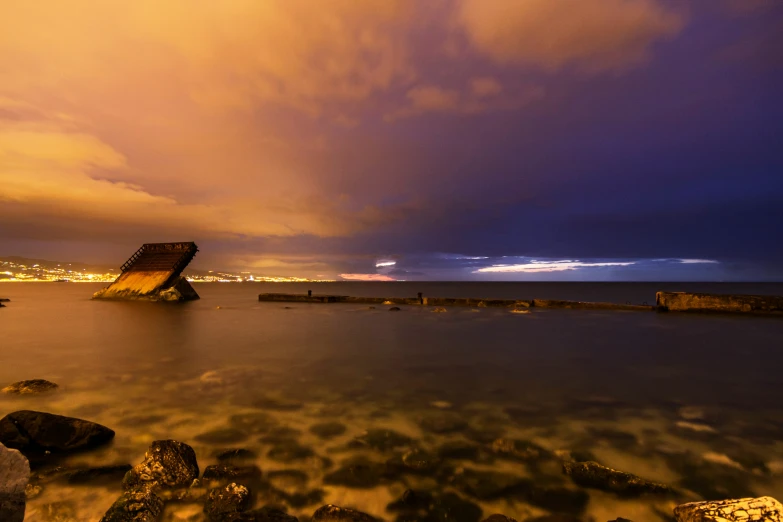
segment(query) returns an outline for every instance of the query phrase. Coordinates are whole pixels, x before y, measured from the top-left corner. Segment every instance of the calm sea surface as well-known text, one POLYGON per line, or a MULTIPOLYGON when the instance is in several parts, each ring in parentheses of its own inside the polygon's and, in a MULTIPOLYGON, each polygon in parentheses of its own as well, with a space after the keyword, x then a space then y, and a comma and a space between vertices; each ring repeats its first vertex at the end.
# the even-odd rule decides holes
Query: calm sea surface
MULTIPOLYGON (((259 303, 256 295, 263 292, 322 293, 362 296, 411 296, 570 299, 654 304, 656 289, 783 295, 783 284, 581 284, 567 283, 473 284, 469 283, 195 284, 202 299, 192 303, 98 302, 88 298, 104 284, 48 283, 1 283, 0 296, 13 299, 0 312, 0 387, 21 379, 44 378, 60 384, 58 393, 31 397, 0 396, 0 416, 24 408, 89 419, 116 430, 112 446, 70 458, 64 465, 79 467, 140 462, 151 440, 173 438, 194 446, 202 471, 225 448, 253 450, 266 479, 255 505, 277 505, 303 518, 325 503, 354 507, 386 520, 396 520, 397 513, 386 509, 409 488, 424 490, 458 505, 447 520, 470 522, 499 511, 522 521, 557 512, 568 512, 575 520, 603 522, 621 516, 638 522, 668 520, 676 503, 704 498, 769 495, 783 499, 783 319, 606 311, 544 310, 518 315, 502 309, 452 308, 440 314, 423 307, 403 307, 400 313, 366 306, 259 303), (558 460, 570 454, 682 489, 682 499, 651 498, 629 499, 592 489, 582 491, 562 474, 558 460), (524 478, 574 493, 560 507, 520 496, 503 484, 524 478), (498 438, 531 442, 552 453, 551 461, 534 465, 496 450, 498 438), (412 449, 428 464, 419 470, 393 464, 412 449), (361 481, 350 479, 360 463, 361 481), (376 443, 379 432, 386 439, 395 444, 376 443)), ((121 491, 117 480, 91 487, 50 482, 29 502, 26 521, 47 521, 51 503, 67 503, 75 520, 97 521, 121 491)), ((164 520, 202 520, 199 507, 169 506, 164 520)))

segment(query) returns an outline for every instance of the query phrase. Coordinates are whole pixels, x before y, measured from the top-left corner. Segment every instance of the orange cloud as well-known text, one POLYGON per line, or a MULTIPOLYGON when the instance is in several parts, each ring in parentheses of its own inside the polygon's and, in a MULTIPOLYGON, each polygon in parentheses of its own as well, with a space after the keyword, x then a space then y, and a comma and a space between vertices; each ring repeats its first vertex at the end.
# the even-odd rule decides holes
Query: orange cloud
POLYGON ((480 51, 499 63, 508 64, 529 64, 555 70, 567 65, 574 65, 582 69, 596 71, 621 68, 644 61, 648 57, 650 45, 657 40, 675 35, 682 29, 684 22, 681 15, 655 0, 603 0, 599 2, 577 1, 529 0, 515 2, 477 0, 461 0, 457 19, 473 45, 480 51))
POLYGON ((503 89, 502 85, 495 79, 491 77, 481 77, 479 78, 473 78, 470 83, 472 93, 478 97, 490 97, 500 94, 503 89))
POLYGON ((536 85, 526 85, 507 90, 501 97, 503 86, 493 78, 480 78, 471 80, 468 87, 463 90, 449 89, 432 85, 421 86, 410 89, 406 96, 409 101, 407 106, 388 113, 383 118, 389 122, 430 112, 439 113, 468 114, 467 115, 500 110, 517 110, 545 95, 544 88, 536 85))

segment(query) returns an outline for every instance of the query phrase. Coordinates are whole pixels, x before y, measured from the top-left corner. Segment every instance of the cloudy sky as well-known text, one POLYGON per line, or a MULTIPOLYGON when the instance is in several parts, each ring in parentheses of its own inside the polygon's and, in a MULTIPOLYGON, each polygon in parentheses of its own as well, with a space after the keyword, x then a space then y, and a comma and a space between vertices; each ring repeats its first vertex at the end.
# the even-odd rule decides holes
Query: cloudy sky
POLYGON ((195 240, 201 248, 196 268, 247 268, 260 274, 395 279, 682 279, 783 280, 783 2, 768 0, 237 0, 104 0, 0 0, 0 254, 120 265, 142 242, 195 240))

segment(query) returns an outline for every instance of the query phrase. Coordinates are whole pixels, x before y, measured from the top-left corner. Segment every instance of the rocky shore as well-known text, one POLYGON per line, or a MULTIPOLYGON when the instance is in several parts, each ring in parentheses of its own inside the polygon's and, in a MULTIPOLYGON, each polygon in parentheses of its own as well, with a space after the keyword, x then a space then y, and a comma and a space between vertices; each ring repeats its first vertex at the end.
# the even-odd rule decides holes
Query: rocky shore
MULTIPOLYGON (((202 468, 195 447, 179 440, 153 440, 141 461, 134 465, 114 462, 96 466, 73 466, 66 457, 97 451, 111 444, 116 432, 103 425, 83 419, 30 410, 14 411, 0 420, 0 521, 18 522, 24 519, 25 499, 35 499, 55 483, 78 487, 112 484, 121 491, 102 517, 101 522, 204 521, 214 522, 267 521, 285 522, 306 521, 363 522, 387 520, 410 522, 586 522, 584 515, 593 491, 617 499, 618 512, 628 499, 660 498, 676 508, 660 517, 678 522, 783 521, 783 506, 771 497, 727 499, 691 502, 693 495, 679 485, 661 483, 595 462, 587 451, 552 451, 531 441, 496 436, 491 428, 471 434, 472 441, 453 440, 434 450, 401 433, 388 429, 370 429, 349 441, 345 448, 358 453, 335 464, 297 441, 298 431, 276 424, 268 411, 295 411, 303 406, 295 401, 269 398, 256 404, 263 411, 232 416, 230 426, 197 433, 189 443, 223 446, 218 453, 199 455, 218 462, 202 468), (359 511, 352 504, 324 504, 325 490, 301 488, 294 492, 282 484, 307 484, 307 470, 294 468, 276 469, 271 464, 315 463, 327 469, 322 484, 330 488, 366 491, 394 483, 408 484, 407 476, 420 481, 385 506, 385 513, 359 511), (487 513, 478 503, 500 502, 512 498, 549 515, 524 515, 514 512, 487 513), (271 448, 264 454, 269 468, 255 450, 241 445, 252 432, 271 448), (542 474, 542 470, 560 469, 561 480, 542 474), (312 515, 303 516, 300 509, 310 507, 312 515), (297 507, 298 517, 289 513, 289 507, 297 507), (462 462, 482 463, 475 467, 464 466, 462 462)), ((470 428, 463 419, 449 410, 418 419, 422 432, 437 435, 464 432, 470 428)), ((11 384, 2 390, 8 395, 25 396, 59 393, 57 384, 39 379, 11 384)), ((322 440, 340 439, 347 427, 332 417, 310 425, 310 435, 322 440)), ((48 503, 42 520, 62 522, 78 521, 65 503, 48 503)), ((630 522, 620 511, 611 522, 630 522)))

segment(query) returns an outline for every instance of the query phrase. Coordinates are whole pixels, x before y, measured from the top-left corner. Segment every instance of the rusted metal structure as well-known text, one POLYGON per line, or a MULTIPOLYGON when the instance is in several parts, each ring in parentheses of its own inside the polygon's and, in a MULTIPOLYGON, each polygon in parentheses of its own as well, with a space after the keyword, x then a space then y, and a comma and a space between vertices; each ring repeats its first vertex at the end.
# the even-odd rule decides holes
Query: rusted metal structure
POLYGON ((135 299, 177 301, 199 299, 198 294, 181 275, 183 271, 196 255, 198 248, 194 242, 178 242, 174 243, 150 243, 142 245, 121 267, 122 274, 108 287, 96 293, 92 298, 107 299, 135 299))

